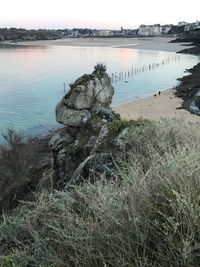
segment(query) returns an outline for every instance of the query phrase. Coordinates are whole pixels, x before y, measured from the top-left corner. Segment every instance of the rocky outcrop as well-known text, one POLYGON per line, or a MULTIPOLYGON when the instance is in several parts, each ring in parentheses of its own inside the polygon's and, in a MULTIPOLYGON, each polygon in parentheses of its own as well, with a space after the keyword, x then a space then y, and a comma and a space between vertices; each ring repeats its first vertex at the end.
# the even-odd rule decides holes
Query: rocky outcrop
POLYGON ((183 100, 183 107, 190 111, 192 113, 197 114, 195 115, 200 115, 200 77, 199 72, 200 74, 200 63, 199 63, 191 69, 187 70, 190 74, 179 79, 180 81, 180 85, 176 87, 176 96, 181 97, 183 100))
POLYGON ((199 88, 196 94, 191 98, 186 101, 186 105, 187 105, 189 111, 194 114, 199 115, 200 115, 200 88, 199 88))
POLYGON ((114 93, 114 89, 111 84, 111 80, 105 70, 105 67, 100 64, 95 67, 95 69, 93 73, 89 75, 84 75, 78 79, 72 84, 69 86, 71 87, 69 91, 63 98, 56 108, 56 121, 62 124, 70 126, 80 127, 84 126, 91 117, 92 116, 99 113, 103 109, 109 109, 112 99, 114 93))
POLYGON ((101 64, 97 64, 92 74, 82 76, 70 85, 70 90, 63 98, 56 108, 56 121, 64 125, 64 128, 57 130, 53 137, 50 140, 49 144, 53 152, 54 160, 54 166, 53 166, 56 178, 56 183, 58 187, 67 187, 79 182, 87 177, 103 175, 104 176, 111 176, 113 163, 112 158, 115 152, 119 150, 118 144, 114 141, 119 133, 112 132, 112 122, 119 119, 119 115, 115 114, 110 107, 114 91, 110 78, 106 72, 105 66, 101 64))

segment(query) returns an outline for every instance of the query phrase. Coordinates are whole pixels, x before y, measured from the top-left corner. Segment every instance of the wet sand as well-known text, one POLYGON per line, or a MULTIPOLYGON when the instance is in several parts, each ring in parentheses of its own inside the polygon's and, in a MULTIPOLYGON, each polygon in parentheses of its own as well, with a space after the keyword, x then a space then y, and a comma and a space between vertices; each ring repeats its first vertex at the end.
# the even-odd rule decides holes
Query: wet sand
POLYGON ((158 93, 156 97, 152 96, 148 97, 144 99, 134 101, 114 107, 115 111, 120 114, 123 119, 132 119, 145 118, 149 119, 158 120, 164 118, 173 118, 182 119, 193 122, 200 122, 200 116, 195 115, 190 113, 186 110, 182 108, 181 103, 182 105, 182 100, 174 95, 174 89, 168 89, 170 90, 163 91, 159 97, 158 93))
POLYGON ((21 42, 17 43, 22 45, 26 45, 53 46, 69 46, 92 47, 100 47, 127 48, 131 49, 136 48, 134 49, 153 50, 162 51, 177 52, 183 50, 184 48, 188 48, 188 46, 183 46, 183 43, 169 43, 170 41, 174 39, 175 38, 161 37, 151 37, 147 38, 71 38, 56 40, 33 41, 21 42))

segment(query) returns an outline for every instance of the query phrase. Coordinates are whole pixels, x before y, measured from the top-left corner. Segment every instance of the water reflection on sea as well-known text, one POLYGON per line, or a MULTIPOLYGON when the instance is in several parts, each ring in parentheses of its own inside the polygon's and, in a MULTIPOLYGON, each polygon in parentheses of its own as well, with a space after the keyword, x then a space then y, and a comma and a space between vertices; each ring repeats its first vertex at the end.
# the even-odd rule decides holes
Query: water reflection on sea
POLYGON ((113 106, 133 99, 145 97, 161 90, 167 89, 177 83, 177 78, 183 76, 184 70, 193 66, 199 61, 198 57, 191 55, 184 55, 180 54, 179 60, 172 60, 178 56, 177 54, 170 52, 152 51, 123 48, 89 47, 66 47, 62 46, 42 47, 32 47, 0 48, 0 130, 12 126, 18 129, 29 130, 35 133, 43 132, 46 129, 56 125, 54 114, 55 106, 62 97, 64 93, 63 83, 69 84, 81 75, 85 73, 90 73, 97 62, 102 62, 106 64, 108 72, 111 76, 117 74, 118 78, 113 80, 113 84, 115 88, 115 93, 113 101, 113 106), (148 71, 147 66, 165 61, 171 57, 170 63, 161 65, 148 71), (124 79, 119 79, 120 72, 124 79), (141 70, 146 67, 146 71, 141 70))

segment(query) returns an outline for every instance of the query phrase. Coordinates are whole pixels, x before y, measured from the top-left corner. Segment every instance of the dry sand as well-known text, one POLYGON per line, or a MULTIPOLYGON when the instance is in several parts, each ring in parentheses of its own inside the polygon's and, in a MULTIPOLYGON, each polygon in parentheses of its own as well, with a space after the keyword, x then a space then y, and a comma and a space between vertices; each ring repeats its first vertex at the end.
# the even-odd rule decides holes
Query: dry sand
POLYGON ((155 96, 157 97, 151 96, 144 99, 134 101, 114 107, 115 111, 120 114, 123 119, 133 119, 142 118, 153 119, 158 120, 162 118, 173 118, 182 119, 193 122, 200 122, 200 116, 195 115, 190 113, 186 110, 182 108, 181 103, 182 105, 182 100, 174 95, 174 89, 168 89, 170 90, 163 91, 160 96, 155 96))
POLYGON ((71 38, 56 40, 50 41, 52 40, 42 41, 33 41, 21 42, 18 44, 27 45, 52 46, 69 46, 92 47, 100 47, 127 48, 131 49, 136 48, 134 49, 155 50, 163 51, 176 52, 189 47, 187 46, 183 46, 183 44, 181 43, 169 43, 170 41, 174 39, 175 38, 161 37, 156 37, 152 38, 150 37, 148 38, 71 38))

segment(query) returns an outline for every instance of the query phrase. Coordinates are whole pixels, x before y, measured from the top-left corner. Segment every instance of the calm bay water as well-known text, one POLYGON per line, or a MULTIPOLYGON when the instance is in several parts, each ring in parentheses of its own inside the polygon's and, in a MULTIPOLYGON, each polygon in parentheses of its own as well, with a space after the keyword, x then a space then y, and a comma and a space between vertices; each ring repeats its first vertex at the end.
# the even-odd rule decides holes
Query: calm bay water
POLYGON ((107 66, 108 74, 116 73, 118 77, 120 72, 129 72, 130 76, 119 82, 117 78, 113 83, 115 90, 113 105, 115 105, 139 98, 145 97, 161 90, 165 90, 177 84, 177 78, 183 76, 185 69, 191 67, 199 62, 199 58, 192 55, 180 55, 170 52, 151 51, 143 50, 119 48, 75 47, 59 47, 56 46, 52 47, 0 48, 0 131, 10 126, 35 134, 44 132, 49 128, 57 126, 54 115, 55 107, 64 94, 63 81, 67 85, 72 82, 84 73, 91 73, 94 65, 98 62, 104 62, 107 66), (153 69, 149 69, 149 64, 157 64, 162 62, 168 62, 153 69))

